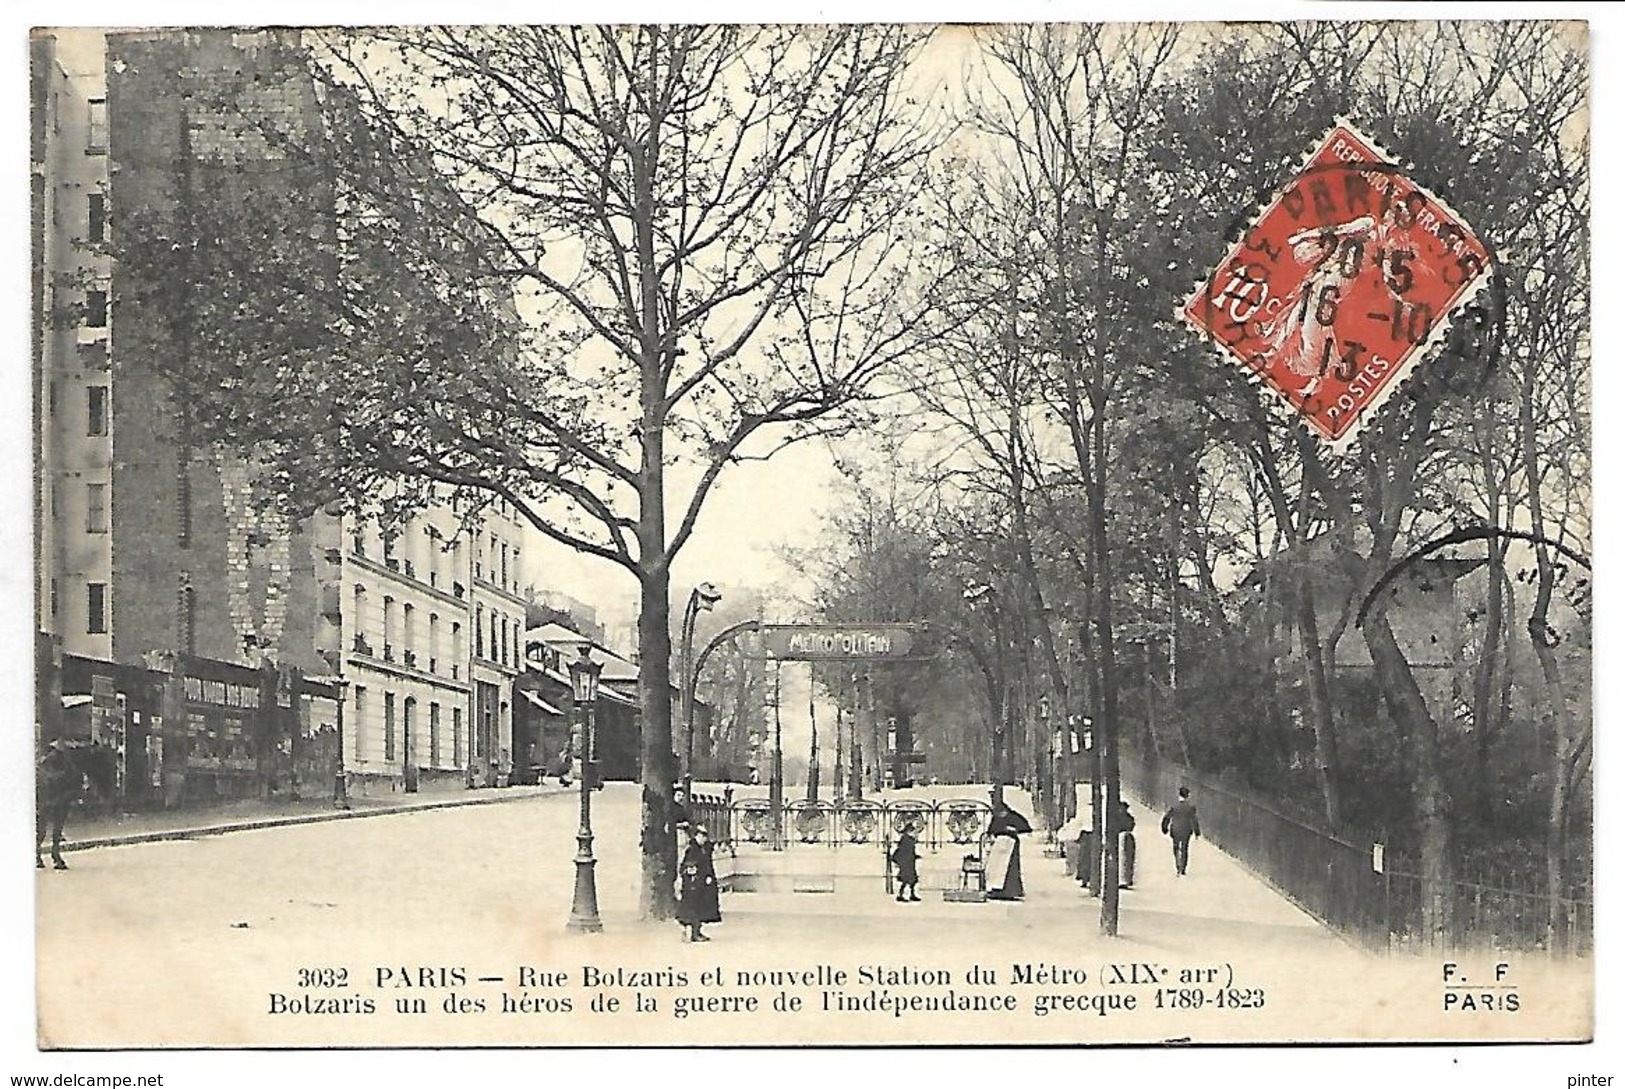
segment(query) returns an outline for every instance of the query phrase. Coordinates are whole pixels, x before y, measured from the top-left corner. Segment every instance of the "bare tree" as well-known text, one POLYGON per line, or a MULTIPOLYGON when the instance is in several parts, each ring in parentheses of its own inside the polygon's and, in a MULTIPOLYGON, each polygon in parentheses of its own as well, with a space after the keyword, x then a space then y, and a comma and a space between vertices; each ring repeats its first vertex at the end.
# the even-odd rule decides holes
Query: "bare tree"
MULTIPOLYGON (((285 357, 276 373, 249 381, 283 416, 207 392, 226 364, 196 368, 199 416, 234 423, 221 436, 254 444, 292 492, 303 467, 330 494, 369 495, 397 481, 503 499, 548 538, 621 567, 638 581, 643 800, 643 912, 670 915, 675 857, 667 820, 672 782, 669 571, 726 468, 857 422, 877 378, 925 336, 931 270, 911 254, 912 234, 892 229, 907 213, 935 135, 929 113, 911 97, 910 63, 924 35, 898 27, 757 28, 688 26, 325 31, 313 65, 330 111, 316 155, 326 160, 345 256, 327 276, 302 271, 321 350, 285 357), (437 323, 414 318, 404 280, 430 283, 442 319, 487 308, 508 320, 466 325, 479 336, 403 336, 437 323), (353 289, 361 270, 391 275, 404 290, 384 297, 353 289), (397 273, 400 237, 422 243, 410 277, 397 273)), ((269 259, 241 245, 234 274, 203 289, 250 295, 269 259)), ((150 269, 171 286, 190 272, 155 246, 150 269)), ((246 350, 229 365, 248 372, 265 361, 246 350)), ((273 316, 263 327, 268 339, 288 329, 273 316)), ((282 142, 289 157, 311 134, 282 142)))

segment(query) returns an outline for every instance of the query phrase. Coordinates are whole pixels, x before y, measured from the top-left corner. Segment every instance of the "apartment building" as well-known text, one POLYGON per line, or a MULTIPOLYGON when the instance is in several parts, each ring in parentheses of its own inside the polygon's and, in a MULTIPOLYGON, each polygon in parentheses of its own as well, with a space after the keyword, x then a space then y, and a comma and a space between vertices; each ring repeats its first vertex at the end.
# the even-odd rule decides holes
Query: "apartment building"
POLYGON ((347 543, 340 576, 343 587, 334 602, 347 627, 343 674, 350 687, 346 764, 360 790, 379 784, 416 789, 421 779, 465 781, 469 786, 499 785, 511 767, 513 681, 519 670, 517 632, 524 621, 519 589, 524 586, 519 526, 506 506, 493 506, 472 518, 449 502, 428 507, 385 531, 375 519, 347 518, 347 543))
POLYGON ((108 235, 108 118, 105 80, 101 66, 88 63, 96 54, 61 49, 56 38, 42 34, 31 41, 32 348, 34 384, 36 561, 35 568, 35 628, 60 639, 70 653, 106 658, 112 655, 111 619, 113 424, 110 358, 109 263, 103 248, 108 235))
POLYGON ((472 513, 435 503, 386 528, 367 516, 320 514, 294 524, 260 501, 250 463, 240 451, 201 448, 189 441, 187 418, 158 369, 156 353, 176 348, 155 331, 164 319, 153 301, 123 290, 107 251, 120 207, 182 207, 185 175, 196 169, 223 170, 258 199, 277 200, 279 176, 242 115, 263 110, 306 123, 319 139, 317 104, 311 79, 289 61, 297 30, 37 34, 32 43, 33 316, 37 628, 56 654, 119 667, 95 673, 79 666, 52 679, 57 688, 117 675, 119 725, 108 736, 146 750, 152 767, 129 765, 161 791, 163 775, 191 771, 194 785, 164 796, 223 796, 250 792, 277 753, 306 753, 308 764, 340 762, 357 790, 415 789, 423 782, 498 783, 511 745, 512 679, 518 673, 524 612, 521 528, 504 505, 472 513), (268 679, 252 707, 285 706, 286 715, 251 714, 234 704, 223 722, 180 701, 161 714, 158 694, 138 691, 146 670, 237 678, 232 669, 265 671, 268 679), (219 74, 222 86, 253 88, 228 117, 211 104, 221 96, 194 93, 219 74), (142 707, 150 719, 127 735, 142 707))

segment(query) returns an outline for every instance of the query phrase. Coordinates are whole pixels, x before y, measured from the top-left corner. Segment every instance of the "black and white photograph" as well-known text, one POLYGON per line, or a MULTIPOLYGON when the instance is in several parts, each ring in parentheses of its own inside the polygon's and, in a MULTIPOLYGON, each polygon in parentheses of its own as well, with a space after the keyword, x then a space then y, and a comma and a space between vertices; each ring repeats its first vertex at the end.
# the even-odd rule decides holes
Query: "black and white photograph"
POLYGON ((1466 9, 1280 5, 1270 20, 1136 22, 1131 8, 1013 22, 613 19, 585 10, 493 21, 382 19, 38 25, 28 31, 30 373, 11 476, 32 566, 11 591, 18 691, 31 679, 35 863, 31 913, 19 920, 37 1069, 140 1073, 178 1051, 424 1049, 466 1072, 486 1049, 1169 1045, 1245 1060, 1218 1045, 1420 1045, 1418 1063, 1465 1044, 1543 1045, 1551 1085, 1608 1084, 1573 1046, 1607 1037, 1597 1015, 1598 863, 1593 618, 1593 400, 1592 167, 1596 28, 1559 10, 1475 19, 1466 9), (69 1068, 54 1059, 139 1051, 139 1062, 69 1068))

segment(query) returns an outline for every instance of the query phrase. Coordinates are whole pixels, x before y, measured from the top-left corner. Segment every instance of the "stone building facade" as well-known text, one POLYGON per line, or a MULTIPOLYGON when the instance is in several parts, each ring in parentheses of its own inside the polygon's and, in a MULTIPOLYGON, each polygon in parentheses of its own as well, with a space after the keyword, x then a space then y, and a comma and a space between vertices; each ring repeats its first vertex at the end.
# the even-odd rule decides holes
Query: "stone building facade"
MULTIPOLYGON (((36 615, 47 665, 68 656, 93 663, 52 675, 38 720, 52 716, 62 690, 99 675, 105 688, 146 669, 177 678, 229 666, 266 672, 264 704, 290 707, 286 740, 267 743, 307 754, 326 744, 357 790, 416 789, 424 780, 474 786, 498 781, 502 753, 511 748, 512 681, 522 656, 524 570, 519 525, 501 506, 467 518, 448 504, 431 505, 385 531, 370 517, 322 513, 293 524, 257 495, 249 453, 193 444, 185 414, 157 365, 165 353, 208 350, 178 337, 163 301, 123 283, 107 252, 122 210, 182 214, 190 186, 232 185, 257 202, 284 199, 289 183, 257 122, 320 139, 321 120, 312 79, 294 60, 297 30, 75 33, 70 49, 48 34, 32 42, 35 440, 36 615), (488 732, 476 734, 477 693, 492 706, 488 732)), ((164 752, 169 770, 243 763, 212 753, 207 716, 157 712, 161 700, 131 680, 132 691, 109 693, 96 710, 122 744, 164 752), (164 724, 155 741, 137 739, 134 718, 141 707, 164 724)), ((213 795, 248 793, 269 781, 234 786, 219 775, 213 795)), ((165 800, 198 796, 179 789, 164 792, 165 800)), ((313 245, 329 235, 316 223, 313 245)))

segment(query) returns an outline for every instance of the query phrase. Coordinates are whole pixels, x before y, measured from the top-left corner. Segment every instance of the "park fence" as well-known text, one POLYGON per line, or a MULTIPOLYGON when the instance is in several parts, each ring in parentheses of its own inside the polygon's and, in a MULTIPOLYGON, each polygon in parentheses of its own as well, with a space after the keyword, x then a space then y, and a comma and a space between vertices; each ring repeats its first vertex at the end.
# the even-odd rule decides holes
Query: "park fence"
MULTIPOLYGON (((1282 812, 1265 802, 1178 763, 1124 754, 1120 758, 1123 786, 1155 810, 1174 799, 1180 786, 1190 786, 1197 796, 1202 836, 1320 921, 1363 946, 1379 949, 1421 947, 1428 943, 1423 921, 1424 879, 1413 863, 1366 842, 1352 841, 1282 812)), ((1555 955, 1582 955, 1591 950, 1594 905, 1589 897, 1562 897, 1554 921, 1545 889, 1517 889, 1457 880, 1449 886, 1452 946, 1515 950, 1546 950, 1555 955)))

